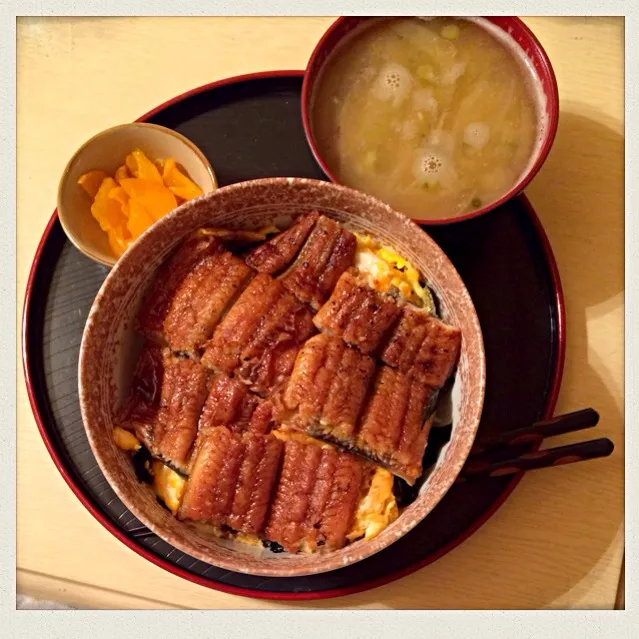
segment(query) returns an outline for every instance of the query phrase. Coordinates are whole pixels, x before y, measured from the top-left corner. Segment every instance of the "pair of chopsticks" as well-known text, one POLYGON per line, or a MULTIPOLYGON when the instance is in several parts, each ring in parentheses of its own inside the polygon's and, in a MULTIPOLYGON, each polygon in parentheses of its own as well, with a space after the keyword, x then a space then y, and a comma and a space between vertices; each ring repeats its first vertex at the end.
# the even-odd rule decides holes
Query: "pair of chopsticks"
POLYGON ((614 443, 609 438, 602 438, 531 452, 531 446, 540 444, 545 438, 595 427, 599 420, 599 415, 595 410, 588 408, 534 423, 533 425, 501 434, 495 437, 476 442, 457 481, 462 482, 474 477, 501 476, 609 456, 614 450, 614 443))

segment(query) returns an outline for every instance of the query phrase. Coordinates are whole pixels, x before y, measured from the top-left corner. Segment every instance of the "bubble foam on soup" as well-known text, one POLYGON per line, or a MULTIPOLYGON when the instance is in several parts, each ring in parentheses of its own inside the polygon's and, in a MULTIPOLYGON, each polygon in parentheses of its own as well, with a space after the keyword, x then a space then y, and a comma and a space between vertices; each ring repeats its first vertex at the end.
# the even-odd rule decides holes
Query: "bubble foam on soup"
POLYGON ((409 71, 404 67, 398 64, 390 63, 382 68, 377 78, 372 87, 372 92, 376 98, 382 101, 391 101, 394 106, 398 106, 406 97, 412 89, 413 79, 409 71))
POLYGON ((315 84, 311 102, 312 132, 320 154, 339 182, 371 194, 412 217, 423 220, 457 217, 500 199, 530 167, 539 149, 545 125, 544 95, 534 90, 532 64, 519 52, 513 55, 516 45, 509 35, 485 20, 470 18, 436 18, 398 18, 375 21, 347 37, 329 56, 315 84))

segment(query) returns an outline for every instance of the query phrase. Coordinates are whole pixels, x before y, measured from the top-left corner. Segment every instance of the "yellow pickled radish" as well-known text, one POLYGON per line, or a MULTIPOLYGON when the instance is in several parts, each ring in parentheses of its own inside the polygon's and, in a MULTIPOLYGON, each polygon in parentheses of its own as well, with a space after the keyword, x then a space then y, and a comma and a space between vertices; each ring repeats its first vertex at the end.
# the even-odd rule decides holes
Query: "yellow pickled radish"
POLYGON ((153 224, 155 220, 141 202, 136 199, 131 199, 129 202, 129 214, 127 222, 127 228, 133 238, 137 238, 149 228, 153 224))
POLYGON ((126 250, 130 244, 130 240, 125 239, 122 235, 119 234, 117 229, 113 228, 109 228, 107 232, 110 247, 116 257, 120 257, 126 250))
POLYGON ((93 216, 98 222, 103 231, 107 231, 110 227, 121 226, 123 222, 122 218, 124 217, 120 205, 117 201, 109 199, 109 195, 112 190, 117 187, 117 183, 110 177, 105 177, 102 181, 95 195, 94 201, 91 207, 91 212, 93 216))
POLYGON ((91 212, 93 216, 98 222, 103 231, 107 231, 111 228, 121 228, 125 226, 127 220, 122 210, 122 206, 118 201, 108 198, 104 199, 96 200, 91 207, 91 212))
POLYGON ((117 186, 109 192, 108 197, 119 202, 123 209, 128 206, 129 196, 121 186, 117 186))
POLYGON ((111 190, 117 187, 118 185, 113 178, 107 176, 103 178, 103 179, 94 197, 94 201, 95 200, 107 199, 111 190))
POLYGON ((90 197, 94 198, 96 195, 103 181, 107 176, 106 172, 101 170, 93 170, 84 174, 78 179, 78 183, 90 197))
POLYGON ((124 164, 118 167, 112 177, 102 170, 89 171, 79 178, 78 183, 93 199, 91 210, 92 215, 107 234, 109 244, 115 256, 120 257, 132 243, 156 221, 178 206, 178 200, 188 200, 203 194, 202 190, 179 169, 173 158, 162 159, 151 161, 140 149, 136 149, 126 156, 124 164))
POLYGON ((132 176, 126 164, 125 164, 117 168, 114 176, 116 181, 119 182, 123 179, 131 178, 132 176))
POLYGON ((140 150, 136 149, 126 157, 126 165, 130 172, 137 178, 148 180, 163 184, 162 177, 158 169, 152 161, 140 150))
POLYGON ((174 159, 169 157, 164 163, 162 177, 164 182, 173 193, 178 197, 185 200, 190 200, 203 194, 201 188, 180 171, 174 159))
POLYGON ((132 178, 123 180, 119 183, 130 199, 138 201, 151 215, 154 221, 159 219, 178 206, 177 201, 174 194, 162 184, 140 178, 136 179, 132 178))

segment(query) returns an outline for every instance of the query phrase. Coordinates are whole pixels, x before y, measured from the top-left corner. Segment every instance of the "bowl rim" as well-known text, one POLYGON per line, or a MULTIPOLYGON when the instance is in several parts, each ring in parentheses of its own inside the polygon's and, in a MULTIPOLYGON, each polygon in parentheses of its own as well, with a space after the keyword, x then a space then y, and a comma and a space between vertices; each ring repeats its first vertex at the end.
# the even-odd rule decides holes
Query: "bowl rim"
MULTIPOLYGON (((547 53, 534 33, 518 16, 480 16, 505 32, 503 21, 515 28, 529 40, 532 49, 528 56, 537 58, 540 64, 540 71, 534 70, 537 82, 541 84, 543 78, 547 79, 549 91, 546 95, 548 118, 548 124, 544 132, 544 138, 535 162, 505 194, 497 200, 474 211, 454 217, 429 219, 411 218, 416 224, 423 226, 452 224, 484 215, 521 193, 537 174, 545 162, 553 145, 556 136, 559 118, 559 91, 555 73, 547 53)), ((341 184, 323 159, 313 136, 311 122, 311 93, 319 72, 325 61, 315 69, 319 57, 325 52, 330 37, 347 22, 363 23, 368 20, 394 19, 404 16, 339 16, 325 31, 313 50, 304 71, 301 95, 302 122, 307 142, 317 163, 331 182, 341 184)), ((514 42, 520 50, 520 43, 514 42)))
POLYGON ((209 161, 199 147, 187 137, 172 129, 152 123, 135 121, 112 126, 97 133, 83 143, 74 153, 68 161, 61 175, 57 189, 56 209, 58 213, 58 218, 65 234, 74 246, 82 253, 91 259, 110 268, 120 259, 115 257, 111 260, 104 260, 93 252, 86 246, 82 246, 65 222, 65 215, 63 201, 63 193, 73 166, 80 156, 91 144, 108 135, 121 130, 130 129, 140 129, 155 130, 171 136, 181 141, 197 156, 211 178, 214 191, 218 188, 217 177, 209 161))
MULTIPOLYGON (((331 571, 360 561, 386 548, 414 527, 434 509, 455 482, 457 474, 436 489, 438 494, 431 506, 405 524, 401 532, 381 545, 373 540, 366 542, 367 551, 361 552, 354 558, 342 558, 344 549, 325 554, 324 566, 320 569, 291 569, 286 567, 287 562, 261 570, 243 570, 224 561, 215 561, 174 538, 164 530, 153 524, 139 508, 128 499, 103 458, 94 438, 94 427, 89 426, 89 418, 94 412, 89 401, 87 369, 99 358, 92 354, 91 343, 95 338, 95 318, 113 283, 117 281, 120 272, 135 255, 134 250, 122 257, 107 276, 92 305, 85 328, 80 349, 78 380, 80 405, 83 422, 91 448, 102 471, 110 485, 129 510, 145 525, 159 536, 189 555, 220 567, 249 574, 273 577, 292 577, 331 571)), ((468 312, 468 320, 472 323, 476 345, 475 352, 476 385, 478 392, 478 399, 470 413, 470 434, 462 440, 460 457, 462 465, 470 452, 477 432, 483 408, 486 383, 486 366, 484 346, 480 323, 472 300, 461 278, 448 258, 429 235, 409 218, 373 197, 338 184, 305 178, 264 178, 236 183, 222 188, 182 205, 157 222, 140 237, 149 238, 164 224, 180 215, 182 207, 191 207, 197 202, 223 196, 232 192, 272 185, 289 185, 301 189, 305 184, 356 196, 361 203, 372 202, 389 213, 401 222, 424 234, 424 239, 434 248, 438 259, 445 263, 447 271, 464 293, 468 312)))

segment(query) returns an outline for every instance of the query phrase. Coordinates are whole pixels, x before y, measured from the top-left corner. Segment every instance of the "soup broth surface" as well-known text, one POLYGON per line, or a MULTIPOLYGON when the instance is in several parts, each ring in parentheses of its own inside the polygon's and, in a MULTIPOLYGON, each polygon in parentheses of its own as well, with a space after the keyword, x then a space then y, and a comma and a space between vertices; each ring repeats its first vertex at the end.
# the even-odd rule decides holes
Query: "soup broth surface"
POLYGON ((491 33, 472 20, 457 18, 401 18, 379 21, 352 36, 331 54, 315 86, 311 110, 313 134, 319 151, 329 169, 341 183, 376 196, 411 217, 422 220, 457 217, 498 200, 517 182, 534 154, 540 131, 538 100, 532 90, 530 71, 491 33))

